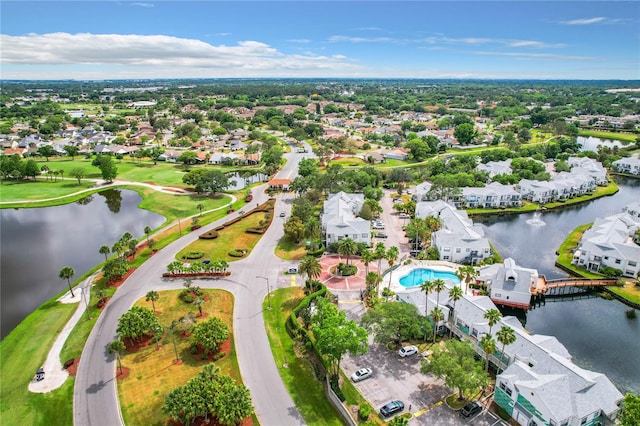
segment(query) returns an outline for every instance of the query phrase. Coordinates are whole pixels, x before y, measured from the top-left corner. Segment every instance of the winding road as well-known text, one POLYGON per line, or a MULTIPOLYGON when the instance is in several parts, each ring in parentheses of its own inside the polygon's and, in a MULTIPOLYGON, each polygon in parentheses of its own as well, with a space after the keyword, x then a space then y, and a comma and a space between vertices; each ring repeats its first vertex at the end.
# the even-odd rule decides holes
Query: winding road
MULTIPOLYGON (((266 335, 262 309, 262 302, 268 290, 290 286, 290 278, 283 273, 292 263, 277 258, 274 253, 277 242, 283 235, 283 229, 279 213, 283 211, 288 215, 293 195, 285 194, 277 197, 274 221, 247 258, 230 264, 231 275, 227 279, 213 280, 206 279, 195 280, 194 284, 204 288, 217 288, 229 291, 235 296, 234 315, 234 336, 237 355, 243 382, 250 389, 257 417, 262 425, 300 425, 304 422, 281 379, 266 335), (266 283, 256 276, 267 277, 266 283)), ((161 278, 168 264, 174 260, 177 252, 197 239, 200 234, 224 223, 230 217, 225 217, 177 240, 154 255, 131 275, 112 297, 90 334, 81 357, 75 382, 73 408, 75 426, 111 426, 123 424, 117 390, 115 357, 107 351, 108 343, 117 338, 116 329, 118 318, 131 308, 133 303, 151 290, 182 289, 182 280, 161 278)), ((299 160, 311 155, 287 154, 288 161, 277 177, 293 179, 299 160)), ((266 184, 252 190, 255 202, 262 203, 269 198, 265 193, 266 184)))

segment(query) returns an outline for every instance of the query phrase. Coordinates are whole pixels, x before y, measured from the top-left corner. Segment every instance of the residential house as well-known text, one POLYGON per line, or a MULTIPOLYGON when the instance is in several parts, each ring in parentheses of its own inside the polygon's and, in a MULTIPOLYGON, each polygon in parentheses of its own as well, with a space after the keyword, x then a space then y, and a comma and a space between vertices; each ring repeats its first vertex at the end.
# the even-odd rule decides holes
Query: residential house
POLYGON ((493 302, 498 305, 506 306, 523 309, 527 309, 530 307, 531 295, 531 289, 536 287, 539 277, 537 270, 518 266, 512 258, 507 258, 500 264, 494 264, 485 266, 478 269, 479 274, 475 281, 485 284, 487 289, 490 293, 490 297, 493 302))
POLYGON ((591 177, 596 185, 606 185, 608 181, 607 172, 602 163, 587 157, 570 157, 567 161, 568 165, 571 166, 571 174, 583 174, 591 177))
POLYGON ((415 217, 424 219, 429 215, 440 219, 442 223, 442 228, 431 235, 432 240, 431 245, 437 248, 439 255, 439 260, 476 265, 492 255, 488 239, 484 235, 484 231, 480 226, 474 225, 471 219, 469 219, 466 212, 458 210, 452 205, 441 200, 430 202, 418 202, 416 206, 415 217))
POLYGON ((359 217, 357 217, 364 203, 364 194, 348 194, 344 192, 340 192, 335 194, 330 195, 324 203, 321 222, 326 244, 330 244, 341 240, 345 238, 350 238, 357 242, 362 242, 368 245, 371 241, 371 237, 370 222, 359 217))
POLYGON ((240 155, 233 153, 228 153, 214 152, 209 159, 209 163, 214 164, 221 164, 229 162, 236 162, 240 160, 240 155))
POLYGON ((406 150, 398 148, 399 149, 395 149, 388 151, 383 151, 383 156, 387 159, 407 160, 409 154, 406 150))
POLYGON ((481 172, 487 172, 490 178, 491 178, 497 175, 508 175, 512 174, 511 163, 512 159, 508 159, 503 161, 490 161, 485 164, 481 163, 475 169, 481 172))
POLYGON ((534 202, 543 204, 548 203, 557 199, 557 189, 554 183, 547 181, 541 181, 535 180, 523 179, 515 186, 515 190, 521 194, 522 198, 534 202))
POLYGON ((426 182, 421 183, 416 186, 414 194, 417 201, 427 201, 427 194, 430 190, 432 186, 432 183, 428 182, 424 181, 426 182))
POLYGON ((630 174, 640 176, 640 160, 637 154, 627 158, 622 158, 613 162, 612 164, 614 168, 614 170, 620 173, 630 174))
POLYGON ((466 208, 496 208, 517 207, 521 206, 521 201, 522 197, 520 193, 516 191, 509 185, 504 185, 498 182, 493 182, 483 187, 465 187, 461 188, 462 194, 461 201, 456 203, 456 206, 462 205, 466 208))
MULTIPOLYGON (((495 352, 488 357, 491 364, 497 366, 501 372, 497 375, 494 400, 514 421, 523 426, 545 425, 564 426, 592 426, 611 423, 618 414, 623 396, 605 375, 578 367, 572 362, 570 353, 555 337, 528 333, 516 317, 506 316, 491 328, 491 333, 497 343, 495 352), (504 347, 498 342, 496 334, 503 327, 512 328, 516 337, 515 342, 504 347)), ((455 283, 445 279, 446 289, 439 294, 439 301, 445 317, 441 324, 451 328, 459 338, 469 341, 480 356, 487 356, 479 342, 483 336, 489 333, 489 326, 485 314, 487 310, 497 308, 489 297, 465 295, 454 304, 448 296, 448 291, 455 283)), ((430 312, 436 305, 437 296, 431 292, 427 297, 417 286, 404 289, 396 292, 398 300, 415 305, 421 313, 430 312)), ((394 276, 402 276, 401 269, 394 276)))
POLYGON ((640 227, 640 203, 635 202, 627 206, 623 212, 603 218, 597 217, 590 229, 585 231, 578 244, 578 248, 574 253, 572 263, 593 271, 599 271, 604 267, 609 267, 621 270, 623 275, 629 277, 637 277, 640 272, 640 245, 636 244, 637 232, 640 227))

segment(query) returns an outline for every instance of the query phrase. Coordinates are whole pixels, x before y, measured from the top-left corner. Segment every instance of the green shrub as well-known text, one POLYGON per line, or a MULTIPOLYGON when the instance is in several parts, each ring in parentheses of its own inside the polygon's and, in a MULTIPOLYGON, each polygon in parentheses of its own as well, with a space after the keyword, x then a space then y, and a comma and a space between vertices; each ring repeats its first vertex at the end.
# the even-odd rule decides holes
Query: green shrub
POLYGON ((191 292, 191 290, 187 289, 185 289, 181 291, 179 295, 179 299, 186 303, 192 303, 194 300, 194 298, 191 292))
POLYGON ((335 375, 331 377, 330 382, 331 389, 334 391, 335 395, 339 398, 341 402, 344 402, 346 399, 342 391, 339 386, 338 377, 339 376, 335 375))
POLYGON ((204 353, 200 355, 200 357, 202 360, 206 360, 208 359, 208 355, 204 353))
POLYGON ((341 276, 352 276, 356 274, 357 272, 357 267, 354 265, 347 265, 343 263, 340 263, 337 268, 341 276))
POLYGON ((198 350, 198 348, 196 344, 192 344, 190 348, 191 355, 192 354, 197 354, 198 350))
POLYGON ((217 231, 215 230, 211 230, 199 236, 199 239, 214 239, 218 237, 219 235, 217 231))
POLYGON ((229 256, 234 257, 242 257, 246 255, 247 251, 246 249, 234 249, 229 252, 228 253, 229 256))
POLYGON ((628 319, 636 319, 637 316, 636 311, 635 309, 625 310, 625 314, 628 319))
POLYGON ((224 351, 220 351, 222 352, 219 352, 213 356, 214 361, 216 361, 226 356, 226 352, 224 351))
POLYGON ((363 421, 366 421, 371 413, 371 407, 367 404, 366 403, 361 406, 360 407, 358 413, 359 419, 363 421))
POLYGON ((186 253, 182 256, 184 260, 185 259, 192 260, 201 258, 204 256, 204 252, 200 251, 192 251, 186 253))

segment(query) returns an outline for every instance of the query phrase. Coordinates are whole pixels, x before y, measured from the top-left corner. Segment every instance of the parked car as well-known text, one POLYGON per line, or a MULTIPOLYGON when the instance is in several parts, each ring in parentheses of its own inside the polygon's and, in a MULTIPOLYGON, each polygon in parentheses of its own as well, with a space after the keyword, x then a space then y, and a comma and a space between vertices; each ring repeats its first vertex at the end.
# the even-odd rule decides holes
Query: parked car
POLYGON ((404 347, 400 349, 398 353, 400 357, 405 357, 413 355, 419 352, 417 347, 413 345, 409 345, 404 347))
POLYGON ((284 212, 281 212, 279 216, 281 217, 285 217, 286 215, 287 214, 283 211, 284 212))
POLYGON ((410 215, 406 213, 400 213, 399 216, 399 218, 404 219, 409 219, 410 217, 410 215))
POLYGON ((383 230, 385 229, 384 224, 380 224, 374 223, 372 226, 373 229, 379 229, 383 230))
POLYGON ((296 267, 289 267, 288 269, 288 273, 291 274, 297 274, 298 272, 298 268, 296 267))
POLYGON ((362 368, 352 374, 350 379, 354 382, 358 382, 367 378, 371 376, 372 374, 372 369, 370 368, 362 368))
POLYGON ((482 411, 482 407, 477 401, 473 401, 462 408, 460 412, 460 415, 464 417, 470 417, 475 415, 481 412, 482 411))
POLYGON ((388 238, 388 236, 384 233, 378 233, 373 236, 376 238, 388 238))
POLYGON ((384 417, 388 417, 392 415, 400 412, 404 410, 404 404, 403 402, 399 400, 395 400, 388 403, 382 407, 380 409, 380 414, 384 417))

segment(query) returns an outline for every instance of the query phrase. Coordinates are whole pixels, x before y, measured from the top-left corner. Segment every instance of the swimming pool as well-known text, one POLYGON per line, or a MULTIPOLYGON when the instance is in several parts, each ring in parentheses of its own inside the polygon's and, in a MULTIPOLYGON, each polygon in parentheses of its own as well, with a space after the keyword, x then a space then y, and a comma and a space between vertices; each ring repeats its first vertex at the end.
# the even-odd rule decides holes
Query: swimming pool
POLYGON ((438 271, 426 268, 417 268, 412 270, 406 275, 399 279, 399 283, 404 287, 412 287, 421 285, 425 281, 431 281, 437 279, 450 280, 459 285, 460 280, 454 272, 438 271))

